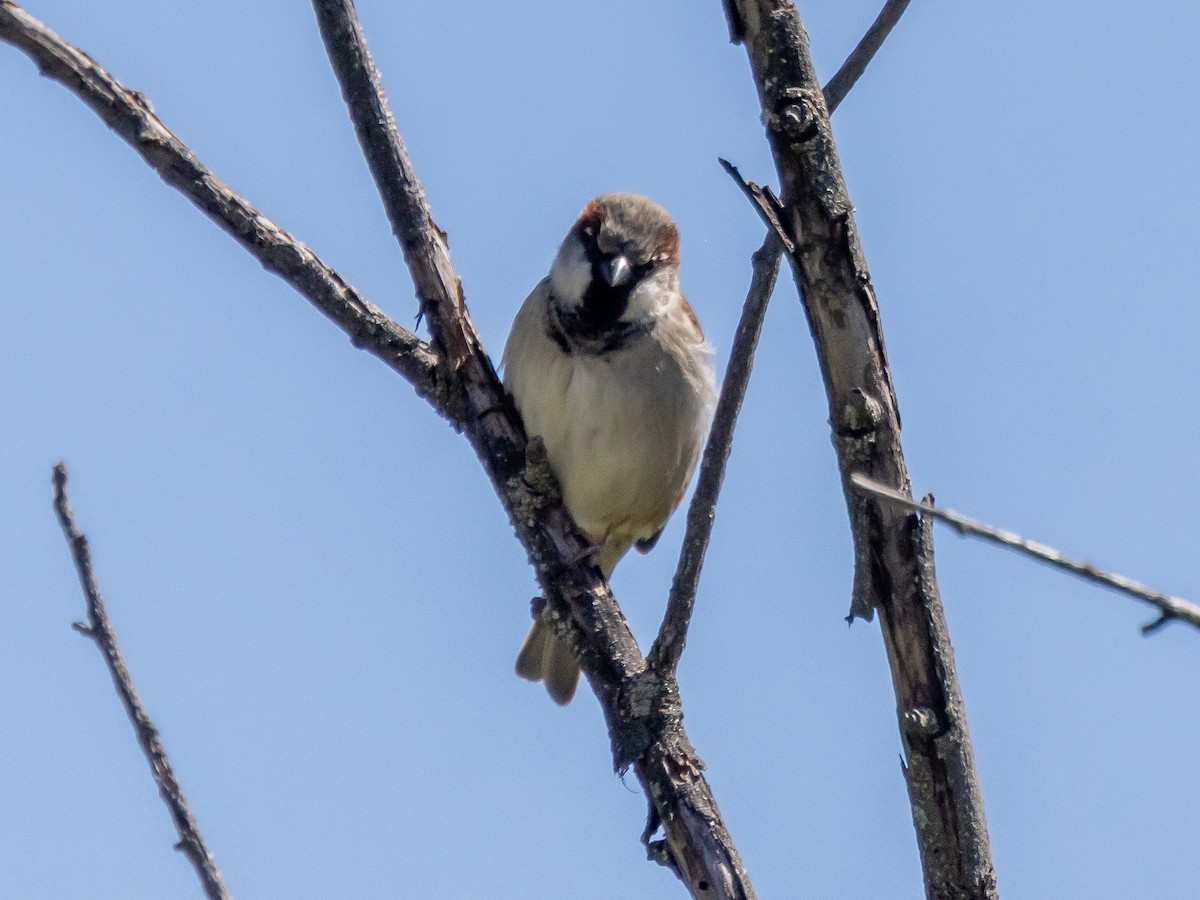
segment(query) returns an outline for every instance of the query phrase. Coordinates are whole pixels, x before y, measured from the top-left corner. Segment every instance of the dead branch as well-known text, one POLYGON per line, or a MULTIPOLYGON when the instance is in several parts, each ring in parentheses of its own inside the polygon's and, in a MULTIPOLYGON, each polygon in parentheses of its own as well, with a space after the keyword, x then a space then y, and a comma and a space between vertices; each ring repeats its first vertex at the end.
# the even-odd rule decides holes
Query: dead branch
POLYGON ((502 389, 466 313, 458 281, 389 116, 371 126, 364 120, 387 108, 350 4, 314 2, 334 62, 377 177, 388 185, 382 192, 401 240, 440 355, 369 306, 300 244, 279 238, 279 230, 216 180, 153 114, 143 97, 125 89, 95 64, 9 0, 0 0, 0 36, 29 54, 45 73, 78 94, 168 182, 183 192, 273 270, 279 272, 361 344, 401 373, 467 436, 483 462, 546 591, 551 608, 579 652, 581 663, 605 711, 617 769, 633 766, 652 806, 645 838, 651 857, 672 867, 696 897, 749 898, 754 894, 683 727, 675 680, 650 671, 606 585, 587 560, 588 548, 561 505, 532 489, 529 482, 542 483, 536 471, 526 474, 526 442, 521 423, 502 389), (660 823, 665 835, 662 841, 649 840, 660 823), (374 339, 381 330, 387 338, 378 348, 374 339))
POLYGON ((887 0, 883 8, 864 36, 824 88, 825 99, 830 115, 837 108, 864 72, 907 8, 911 0, 887 0))
POLYGON ((361 145, 416 285, 421 305, 449 373, 449 382, 463 403, 465 415, 460 424, 488 472, 532 560, 552 611, 558 614, 579 654, 582 668, 605 711, 617 769, 632 765, 651 803, 650 822, 663 825, 665 840, 651 843, 652 827, 643 836, 652 857, 671 866, 695 897, 752 898, 753 890, 684 731, 675 681, 649 669, 615 600, 595 567, 582 562, 586 545, 561 505, 531 491, 525 471, 526 442, 522 423, 501 385, 467 313, 460 282, 450 262, 443 233, 435 225, 420 184, 396 128, 351 0, 312 0, 326 48, 361 145), (579 628, 566 628, 568 618, 579 628))
POLYGON ((209 900, 230 900, 213 855, 209 851, 172 768, 156 727, 143 706, 121 652, 95 577, 88 541, 76 524, 67 491, 67 468, 61 461, 53 470, 54 508, 67 541, 87 604, 88 624, 75 623, 74 629, 92 640, 100 650, 160 793, 175 825, 179 838, 176 848, 185 854, 195 870, 209 900))
POLYGON ((730 351, 729 360, 701 465, 696 488, 688 513, 685 534, 663 621, 647 659, 657 671, 674 673, 685 645, 704 559, 715 520, 717 503, 731 449, 738 416, 745 397, 768 304, 776 283, 783 248, 774 232, 769 231, 762 246, 753 254, 751 283, 730 351))
POLYGON ((993 898, 997 895, 994 868, 967 725, 934 574, 931 544, 923 538, 916 515, 854 489, 849 476, 861 471, 904 493, 911 492, 900 441, 900 420, 885 348, 880 316, 833 139, 825 97, 816 78, 802 25, 791 0, 724 0, 732 36, 745 44, 760 97, 764 123, 782 186, 778 209, 758 207, 795 247, 788 254, 816 346, 828 399, 833 437, 849 511, 856 563, 850 615, 868 618, 878 609, 889 659, 906 762, 905 770, 928 898, 993 898))
POLYGON ((436 356, 422 340, 387 317, 307 248, 219 180, 156 116, 143 94, 126 88, 93 61, 10 0, 0 0, 0 38, 22 50, 36 63, 41 73, 70 89, 149 164, 165 182, 179 191, 270 271, 281 277, 348 334, 355 346, 364 348, 407 379, 419 394, 443 414, 448 415, 435 378, 436 356))
POLYGON ((1150 634, 1172 620, 1184 621, 1200 629, 1200 606, 1184 599, 1159 592, 1124 576, 1102 570, 1092 564, 1068 558, 1054 548, 1024 538, 1013 532, 996 528, 965 516, 950 509, 936 508, 931 504, 915 502, 912 498, 858 473, 852 476, 853 483, 861 489, 872 492, 893 502, 943 521, 960 534, 976 536, 1016 551, 1087 580, 1128 595, 1156 607, 1159 611, 1159 616, 1142 627, 1143 634, 1150 634))

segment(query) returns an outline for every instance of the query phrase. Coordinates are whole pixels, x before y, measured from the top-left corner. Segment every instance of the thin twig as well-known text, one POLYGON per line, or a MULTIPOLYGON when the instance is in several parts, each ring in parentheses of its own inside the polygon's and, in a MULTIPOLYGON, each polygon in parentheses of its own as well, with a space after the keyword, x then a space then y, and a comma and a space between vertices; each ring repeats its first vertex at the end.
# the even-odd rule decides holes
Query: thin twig
POLYGON ((768 304, 777 280, 782 252, 781 242, 774 232, 769 231, 762 245, 752 256, 752 279, 733 341, 725 376, 702 461, 696 490, 688 511, 685 535, 664 618, 648 657, 650 665, 660 673, 674 673, 685 645, 703 564, 715 519, 717 503, 732 445, 736 424, 747 389, 768 304))
POLYGON ((789 254, 796 252, 796 243, 783 221, 787 213, 779 199, 768 186, 763 187, 744 178, 737 167, 723 158, 718 158, 718 162, 744 193, 759 214, 767 227, 775 236, 789 254))
POLYGON ((1133 597, 1156 607, 1160 615, 1142 628, 1143 634, 1149 634, 1172 620, 1182 620, 1200 629, 1200 606, 1184 599, 1159 592, 1123 576, 1103 571, 1092 564, 1068 558, 1053 548, 1024 538, 1013 532, 993 527, 962 515, 953 510, 915 501, 910 497, 856 472, 850 479, 857 487, 886 498, 891 501, 943 521, 960 534, 976 536, 1016 551, 1087 580, 1133 597))
POLYGON ((60 83, 77 95, 154 169, 165 182, 174 187, 253 255, 266 269, 280 276, 350 336, 354 344, 367 350, 408 380, 416 391, 444 415, 451 415, 434 378, 438 360, 427 344, 382 313, 306 247, 221 182, 158 118, 142 94, 124 87, 96 63, 10 0, 0 0, 0 38, 22 50, 37 64, 42 74, 60 83))
POLYGON ((230 900, 215 861, 208 849, 172 768, 156 727, 144 709, 118 645, 117 638, 106 611, 94 573, 88 541, 77 527, 67 494, 67 470, 64 462, 53 469, 54 508, 70 549, 87 604, 88 624, 76 623, 73 628, 93 641, 101 652, 162 798, 171 815, 180 839, 176 848, 185 854, 193 866, 209 900, 230 900))
POLYGON ((865 70, 909 5, 910 0, 888 0, 881 12, 860 41, 824 89, 825 100, 830 114, 837 108, 865 70))

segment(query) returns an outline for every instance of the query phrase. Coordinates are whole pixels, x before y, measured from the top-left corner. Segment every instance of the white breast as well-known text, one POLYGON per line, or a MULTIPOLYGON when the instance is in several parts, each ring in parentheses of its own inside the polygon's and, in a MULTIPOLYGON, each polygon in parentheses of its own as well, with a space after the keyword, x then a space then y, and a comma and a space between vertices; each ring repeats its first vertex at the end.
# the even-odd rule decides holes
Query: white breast
MULTIPOLYGON (((566 508, 591 541, 606 547, 604 568, 609 569, 634 541, 650 538, 659 531, 680 500, 691 477, 706 426, 713 388, 702 337, 691 333, 691 346, 671 346, 657 327, 619 349, 603 354, 567 353, 548 335, 546 325, 547 281, 536 287, 518 314, 504 354, 505 383, 523 417, 529 434, 543 438, 550 462, 562 486, 566 508)), ((678 336, 674 328, 666 337, 678 336)))

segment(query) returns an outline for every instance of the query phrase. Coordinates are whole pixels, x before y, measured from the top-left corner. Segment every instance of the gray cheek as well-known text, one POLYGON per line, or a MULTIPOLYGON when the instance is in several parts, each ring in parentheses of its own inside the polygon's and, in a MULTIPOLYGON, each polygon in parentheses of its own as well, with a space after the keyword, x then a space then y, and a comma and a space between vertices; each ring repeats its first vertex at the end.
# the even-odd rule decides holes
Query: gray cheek
POLYGON ((640 282, 630 294, 627 309, 621 320, 628 322, 645 324, 653 321, 663 303, 663 298, 676 290, 674 283, 665 273, 657 273, 640 282))

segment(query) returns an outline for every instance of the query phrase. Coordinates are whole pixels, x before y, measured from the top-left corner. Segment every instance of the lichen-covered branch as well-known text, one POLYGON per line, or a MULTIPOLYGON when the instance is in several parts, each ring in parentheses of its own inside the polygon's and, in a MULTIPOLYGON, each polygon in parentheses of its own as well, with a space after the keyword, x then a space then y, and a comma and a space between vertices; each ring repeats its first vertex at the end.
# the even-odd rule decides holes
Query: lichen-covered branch
POLYGON ((814 340, 828 399, 833 439, 850 516, 855 566, 850 616, 870 618, 877 609, 891 670, 911 801, 928 898, 995 898, 995 876, 971 744, 935 578, 931 546, 921 538, 919 519, 911 512, 853 488, 850 475, 859 471, 907 495, 911 491, 900 440, 900 419, 886 354, 880 316, 833 138, 825 96, 817 79, 798 14, 791 0, 724 0, 732 36, 746 46, 781 187, 778 207, 771 210, 792 246, 788 256, 814 340))
POLYGON ((665 831, 662 841, 653 840, 654 827, 643 836, 653 858, 674 868, 695 897, 750 898, 754 894, 684 731, 674 678, 656 678, 647 666, 606 584, 588 560, 588 548, 559 502, 534 487, 545 480, 537 464, 527 466, 524 430, 499 382, 466 311, 459 282, 393 124, 351 3, 314 2, 328 49, 395 230, 402 243, 438 352, 382 315, 304 248, 218 181, 156 117, 144 97, 121 86, 89 58, 8 0, 0 0, 0 37, 31 55, 43 72, 79 95, 169 183, 187 196, 269 268, 283 276, 349 334, 403 375, 468 437, 483 462, 531 559, 564 632, 579 652, 581 663, 605 710, 617 768, 632 767, 645 787, 651 804, 650 820, 665 831))
POLYGON ((653 827, 642 836, 653 858, 672 867, 695 897, 750 898, 754 893, 701 770, 703 766, 684 734, 675 679, 658 677, 649 669, 607 585, 587 559, 586 546, 560 502, 530 488, 543 479, 526 471, 527 445, 522 423, 499 381, 467 313, 460 282, 450 262, 444 236, 434 222, 420 184, 396 128, 351 0, 312 0, 326 48, 360 142, 416 286, 422 309, 445 363, 446 381, 462 405, 459 423, 488 472, 535 567, 550 606, 579 655, 581 667, 605 710, 616 766, 633 768, 650 798, 650 821, 662 826, 666 838, 652 842, 653 827))

